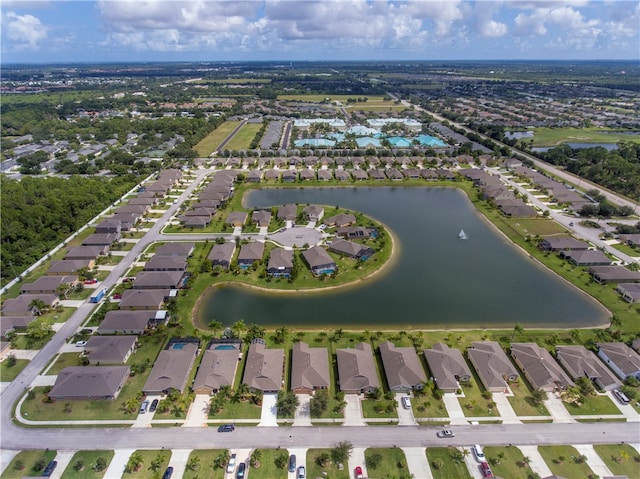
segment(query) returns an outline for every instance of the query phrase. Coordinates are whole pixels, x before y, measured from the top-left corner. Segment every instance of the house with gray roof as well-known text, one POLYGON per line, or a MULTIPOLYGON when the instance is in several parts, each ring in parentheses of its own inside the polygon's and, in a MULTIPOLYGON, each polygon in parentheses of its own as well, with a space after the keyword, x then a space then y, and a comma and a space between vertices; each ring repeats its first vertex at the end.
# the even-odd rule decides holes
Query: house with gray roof
POLYGON ((155 252, 155 256, 172 256, 187 257, 191 256, 194 250, 195 246, 194 242, 169 242, 161 245, 157 248, 155 252))
POLYGON ((289 277, 293 269, 293 251, 282 248, 275 248, 271 250, 267 267, 267 274, 274 277, 289 277))
POLYGON ((619 238, 620 240, 630 246, 640 246, 640 233, 636 233, 638 234, 621 234, 619 238))
POLYGON ((330 227, 335 227, 340 228, 352 225, 356 222, 356 218, 353 214, 347 213, 340 213, 340 214, 325 218, 323 223, 330 227))
POLYGON ((134 285, 133 284, 134 289, 179 289, 182 285, 182 280, 184 275, 184 271, 141 271, 135 276, 134 285))
POLYGON ((97 330, 97 334, 143 334, 148 327, 155 322, 161 322, 157 319, 166 317, 166 314, 158 315, 159 311, 142 311, 122 310, 108 311, 97 330))
POLYGON ((283 206, 278 207, 277 214, 276 216, 278 220, 295 221, 297 217, 297 206, 294 204, 281 205, 283 206))
POLYGON ((335 170, 334 173, 336 180, 343 182, 346 181, 350 181, 351 177, 350 173, 344 170, 335 170))
POLYGON ((181 219, 183 226, 187 228, 204 228, 210 225, 211 221, 211 216, 183 216, 181 219))
POLYGON ((120 309, 125 310, 161 310, 163 304, 166 299, 172 296, 171 290, 167 289, 130 289, 123 291, 121 296, 120 309))
POLYGON ((333 252, 341 255, 346 256, 363 261, 367 260, 371 256, 375 253, 375 250, 365 245, 342 239, 337 239, 332 242, 328 249, 333 252))
POLYGON ((319 276, 325 274, 332 274, 337 270, 337 266, 329 254, 320 246, 314 246, 302 252, 302 256, 315 276, 319 276))
POLYGON ((70 248, 64 257, 65 260, 96 260, 99 256, 106 255, 109 251, 109 246, 101 245, 103 246, 81 246, 70 248))
POLYGON ((168 393, 173 390, 184 392, 191 369, 195 361, 199 344, 190 340, 181 341, 178 339, 171 341, 167 348, 160 352, 142 389, 143 393, 148 395, 153 394, 159 395, 168 393))
POLYGON ((539 346, 535 343, 511 343, 511 355, 514 360, 534 389, 541 389, 548 392, 565 389, 576 385, 573 382, 546 349, 539 346))
POLYGON ((95 266, 95 260, 53 260, 46 274, 49 275, 59 275, 63 276, 76 275, 83 269, 90 270, 95 266))
POLYGON ((296 170, 287 170, 282 173, 282 182, 286 182, 290 183, 292 182, 296 182, 298 178, 298 175, 296 170))
POLYGON ((120 235, 121 231, 121 223, 119 220, 111 218, 107 218, 102 220, 99 224, 95 226, 95 232, 98 234, 103 234, 112 233, 120 235))
POLYGON ((276 392, 280 390, 283 384, 284 364, 284 349, 267 349, 262 339, 257 339, 252 342, 248 350, 243 379, 243 383, 247 384, 252 392, 258 390, 265 392, 276 392))
POLYGON ((573 251, 562 251, 560 254, 561 257, 567 259, 572 264, 579 266, 602 266, 611 265, 612 261, 600 251, 596 250, 577 251, 573 251))
POLYGON ((492 341, 477 341, 472 343, 472 347, 467 350, 467 354, 470 361, 474 367, 482 383, 487 390, 491 392, 502 392, 508 389, 508 383, 516 381, 519 376, 517 369, 511 362, 499 343, 492 341))
POLYGON ((19 330, 25 330, 29 323, 30 323, 36 319, 36 317, 31 315, 22 315, 20 316, 0 316, 0 337, 5 338, 8 333, 12 331, 19 330))
POLYGON ((253 264, 261 261, 264 253, 265 246, 263 242, 255 241, 242 245, 238 254, 238 266, 242 269, 250 268, 253 264))
POLYGON ((110 246, 120 240, 120 233, 95 233, 90 235, 82 241, 82 246, 110 246))
POLYGON ((309 221, 319 221, 323 217, 324 213, 324 207, 317 205, 309 205, 303 209, 303 213, 309 221))
POLYGON ((541 240, 538 245, 540 249, 547 251, 557 251, 570 250, 583 251, 589 249, 589 244, 571 237, 549 237, 541 240))
POLYGON ((323 181, 329 181, 333 179, 333 174, 331 170, 327 169, 321 169, 317 171, 318 180, 323 181))
POLYGON ((589 270, 589 272, 596 281, 601 284, 627 282, 640 282, 640 271, 632 271, 621 265, 611 265, 609 266, 592 266, 589 270))
POLYGON ((246 178, 247 182, 258 183, 262 180, 263 176, 263 172, 260 170, 252 170, 248 173, 246 178))
POLYGON ((226 221, 225 219, 225 224, 235 227, 240 227, 244 225, 249 215, 245 212, 230 212, 227 216, 226 221))
POLYGON ((135 350, 137 342, 137 336, 91 336, 84 347, 84 350, 89 360, 89 364, 94 365, 121 364, 126 363, 130 356, 135 350))
POLYGON ((422 389, 424 383, 427 379, 424 369, 416 352, 413 347, 397 347, 392 343, 387 341, 380 344, 379 348, 389 389, 394 392, 408 392, 415 389, 422 389))
POLYGON ((609 342, 607 343, 598 343, 598 355, 617 376, 623 380, 630 376, 640 380, 640 355, 627 345, 621 342, 609 342))
POLYGON ((616 289, 621 295, 624 300, 630 303, 635 303, 640 302, 640 283, 622 283, 617 285, 616 289))
POLYGON ((226 243, 217 244, 217 243, 213 245, 207 257, 212 263, 212 267, 219 267, 225 270, 229 270, 236 247, 235 242, 224 242, 226 243))
POLYGON ((321 389, 328 389, 330 385, 329 357, 327 348, 310 348, 307 343, 301 341, 294 343, 292 351, 291 378, 291 390, 297 394, 311 394, 315 391, 321 389))
POLYGON ((268 227, 271 221, 271 211, 267 210, 255 210, 252 214, 252 222, 259 227, 268 227))
POLYGON ((435 343, 431 349, 424 349, 425 358, 432 376, 437 387, 444 392, 456 392, 460 387, 458 382, 468 382, 471 378, 471 372, 459 350, 450 348, 444 343, 435 343))
POLYGON ((603 363, 593 352, 581 345, 574 345, 570 346, 556 346, 556 356, 558 361, 569 374, 572 379, 575 380, 581 377, 585 377, 592 381, 600 388, 607 391, 615 389, 621 386, 621 382, 603 363))
POLYGON ((7 299, 3 302, 1 311, 3 316, 28 316, 34 314, 39 316, 39 312, 31 304, 34 300, 43 302, 45 307, 50 308, 54 307, 59 303, 59 299, 58 295, 49 293, 45 294, 29 294, 22 294, 15 298, 11 298, 7 299))
POLYGON ((347 239, 368 239, 377 236, 377 230, 371 227, 355 226, 339 228, 336 231, 336 236, 341 237, 347 239))
POLYGON ((368 343, 361 342, 353 348, 337 349, 336 351, 339 381, 339 387, 342 392, 349 394, 353 394, 368 393, 380 388, 380 382, 378 376, 372 349, 368 343))
POLYGON ((144 271, 175 271, 184 272, 187 268, 187 264, 186 257, 172 256, 158 256, 154 255, 150 260, 145 263, 144 267, 144 271))
POLYGON ((234 379, 241 355, 242 347, 242 341, 237 339, 212 339, 204 353, 191 389, 197 394, 213 394, 218 392, 221 387, 226 385, 233 386, 234 379))
POLYGON ((130 368, 126 366, 78 366, 65 368, 57 375, 55 383, 48 395, 55 400, 112 400, 116 399, 130 374, 130 368))
POLYGON ((78 283, 78 277, 74 275, 68 276, 42 276, 32 283, 22 283, 20 290, 22 294, 26 293, 37 294, 57 294, 59 290, 63 288, 68 291, 74 288, 78 283))

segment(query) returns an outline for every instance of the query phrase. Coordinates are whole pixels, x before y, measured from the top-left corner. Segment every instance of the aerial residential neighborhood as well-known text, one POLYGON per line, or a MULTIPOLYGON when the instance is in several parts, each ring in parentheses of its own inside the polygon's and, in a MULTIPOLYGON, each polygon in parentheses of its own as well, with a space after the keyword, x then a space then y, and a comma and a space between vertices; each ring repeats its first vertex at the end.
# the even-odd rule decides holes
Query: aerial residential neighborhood
MULTIPOLYGON (((446 22, 433 3, 355 2, 371 34, 395 18, 398 29, 418 28, 411 43, 404 36, 369 51, 400 56, 368 61, 364 49, 355 60, 327 42, 328 23, 359 40, 358 21, 343 9, 346 2, 288 3, 289 13, 267 0, 263 11, 210 14, 223 3, 163 2, 133 6, 120 2, 55 2, 49 9, 95 26, 96 36, 87 46, 108 56, 85 64, 82 48, 56 64, 58 52, 77 41, 78 29, 63 42, 57 18, 29 2, 3 5, 3 44, 10 45, 0 78, 2 97, 0 355, 0 479, 36 477, 106 479, 263 479, 637 478, 640 453, 640 129, 637 51, 612 61, 559 57, 501 60, 431 60, 411 49, 413 43, 445 37, 453 24, 473 37, 478 47, 502 37, 521 47, 527 21, 573 14, 603 28, 621 15, 609 4, 563 6, 491 5, 491 21, 479 13, 481 2, 451 2, 438 8, 455 10, 446 22), (232 37, 247 48, 286 48, 273 58, 188 59, 206 43, 209 56, 230 49, 232 37), (146 56, 128 57, 118 47, 133 24, 146 56), (319 15, 330 4, 335 18, 312 28, 295 17, 306 7, 319 15), (313 34, 320 61, 285 60, 313 34), (241 42, 234 32, 208 34, 227 22, 247 31, 241 42), (40 64, 44 38, 52 39, 51 60, 40 64), (178 46, 185 57, 177 60, 166 49, 178 46), (119 35, 98 38, 117 23, 119 35)), ((539 27, 557 32, 553 19, 539 27)), ((635 28, 614 29, 623 37, 635 28)))

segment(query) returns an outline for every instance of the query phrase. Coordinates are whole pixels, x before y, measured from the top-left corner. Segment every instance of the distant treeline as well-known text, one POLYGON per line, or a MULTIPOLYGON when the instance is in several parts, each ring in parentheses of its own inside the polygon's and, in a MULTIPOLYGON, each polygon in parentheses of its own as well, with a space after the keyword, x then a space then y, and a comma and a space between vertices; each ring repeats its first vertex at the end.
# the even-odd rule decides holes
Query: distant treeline
POLYGON ((39 178, 25 177, 18 181, 0 177, 0 188, 2 192, 0 199, 1 229, 2 233, 0 254, 1 262, 1 276, 3 284, 19 274, 41 257, 48 251, 129 190, 139 181, 138 177, 131 175, 114 178, 83 177, 57 178, 39 178))

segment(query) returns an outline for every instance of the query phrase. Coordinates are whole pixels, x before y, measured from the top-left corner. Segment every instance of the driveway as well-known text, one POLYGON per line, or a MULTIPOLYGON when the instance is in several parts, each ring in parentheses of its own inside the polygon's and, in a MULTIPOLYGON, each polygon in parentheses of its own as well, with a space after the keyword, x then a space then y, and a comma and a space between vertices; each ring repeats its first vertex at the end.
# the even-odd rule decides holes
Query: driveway
POLYGON ((308 394, 298 394, 299 404, 296 410, 294 419, 293 426, 311 426, 310 407, 310 401, 312 396, 308 394))
POLYGON ((425 447, 403 447, 402 449, 406 458, 409 471, 412 477, 423 479, 434 479, 426 457, 425 447))
POLYGON ((344 411, 344 416, 345 420, 343 424, 345 426, 363 426, 367 423, 363 420, 363 416, 360 399, 360 396, 356 394, 345 394, 345 399, 346 405, 344 411))
POLYGON ((547 477, 552 475, 552 473, 545 461, 539 452, 537 446, 517 446, 521 451, 524 457, 528 457, 531 461, 529 465, 533 472, 537 473, 541 477, 547 477))
POLYGON ((366 448, 353 448, 350 457, 348 461, 348 465, 344 465, 349 468, 349 479, 355 479, 354 471, 356 466, 362 467, 364 477, 368 477, 365 459, 365 452, 366 448))
POLYGON ((171 451, 171 456, 168 464, 174 468, 173 477, 180 478, 182 477, 185 471, 189 456, 191 452, 191 449, 175 449, 171 451))
POLYGON ((497 409, 503 421, 503 424, 516 424, 521 423, 511 405, 505 393, 499 392, 501 393, 492 393, 493 400, 496 404, 497 409))
POLYGON ((582 455, 587 456, 587 463, 592 470, 597 476, 602 477, 610 477, 614 475, 606 465, 600 456, 597 454, 592 445, 574 445, 573 447, 582 455))
POLYGON ((625 405, 621 404, 619 400, 615 397, 612 391, 608 391, 607 394, 612 401, 625 417, 628 422, 636 422, 640 421, 640 414, 635 410, 631 404, 627 404, 625 405))
POLYGON ((482 474, 479 467, 480 463, 476 459, 470 447, 463 448, 469 450, 469 454, 465 456, 464 461, 467 468, 472 478, 477 479, 482 479, 482 474))
POLYGON ((277 393, 265 393, 263 397, 262 407, 261 412, 261 419, 258 425, 260 427, 277 427, 277 409, 276 405, 277 399, 277 393))
POLYGON ((116 449, 114 456, 109 464, 108 468, 103 477, 103 479, 121 479, 130 456, 135 452, 135 449, 116 449))
POLYGON ((576 421, 570 414, 564 406, 559 396, 553 393, 549 393, 547 400, 543 401, 545 406, 553 418, 553 422, 564 423, 572 423, 576 421))
POLYGON ((65 450, 61 450, 56 453, 55 459, 58 463, 56 468, 53 473, 50 477, 53 479, 57 479, 61 478, 66 469, 69 465, 76 451, 65 450))
POLYGON ((207 423, 211 396, 208 394, 196 394, 194 400, 190 406, 183 427, 206 427, 207 423))
POLYGON ((288 472, 288 479, 296 479, 297 475, 297 467, 304 466, 306 471, 308 469, 306 464, 307 448, 295 448, 290 447, 287 450, 290 455, 296 455, 296 470, 293 472, 288 472))
POLYGON ((460 424, 467 424, 468 422, 465 417, 461 406, 457 397, 454 393, 444 393, 443 398, 444 403, 447 413, 451 420, 450 423, 451 425, 460 424))
POLYGON ((407 396, 407 394, 403 393, 396 393, 395 397, 397 403, 397 407, 396 411, 399 419, 398 425, 402 426, 417 425, 417 423, 414 417, 412 409, 405 409, 402 404, 402 397, 407 396))

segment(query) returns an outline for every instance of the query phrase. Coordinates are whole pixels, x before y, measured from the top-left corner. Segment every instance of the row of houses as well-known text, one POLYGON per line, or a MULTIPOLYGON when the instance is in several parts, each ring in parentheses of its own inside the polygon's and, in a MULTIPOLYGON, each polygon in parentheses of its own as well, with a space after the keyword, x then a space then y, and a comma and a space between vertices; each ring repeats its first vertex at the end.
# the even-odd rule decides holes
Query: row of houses
POLYGON ((185 227, 196 228, 203 228, 208 226, 220 207, 221 207, 229 200, 233 193, 234 189, 233 185, 238 174, 238 171, 228 170, 224 170, 216 173, 208 184, 198 192, 198 200, 195 202, 181 214, 180 219, 182 223, 185 227))
POLYGON ((284 183, 290 183, 300 181, 345 181, 390 180, 416 179, 433 180, 446 179, 451 180, 456 178, 456 174, 450 170, 442 168, 435 169, 401 168, 390 167, 388 168, 354 169, 321 169, 317 170, 310 168, 298 170, 282 170, 276 169, 252 170, 247 173, 246 181, 256 183, 263 181, 280 181, 284 183))

